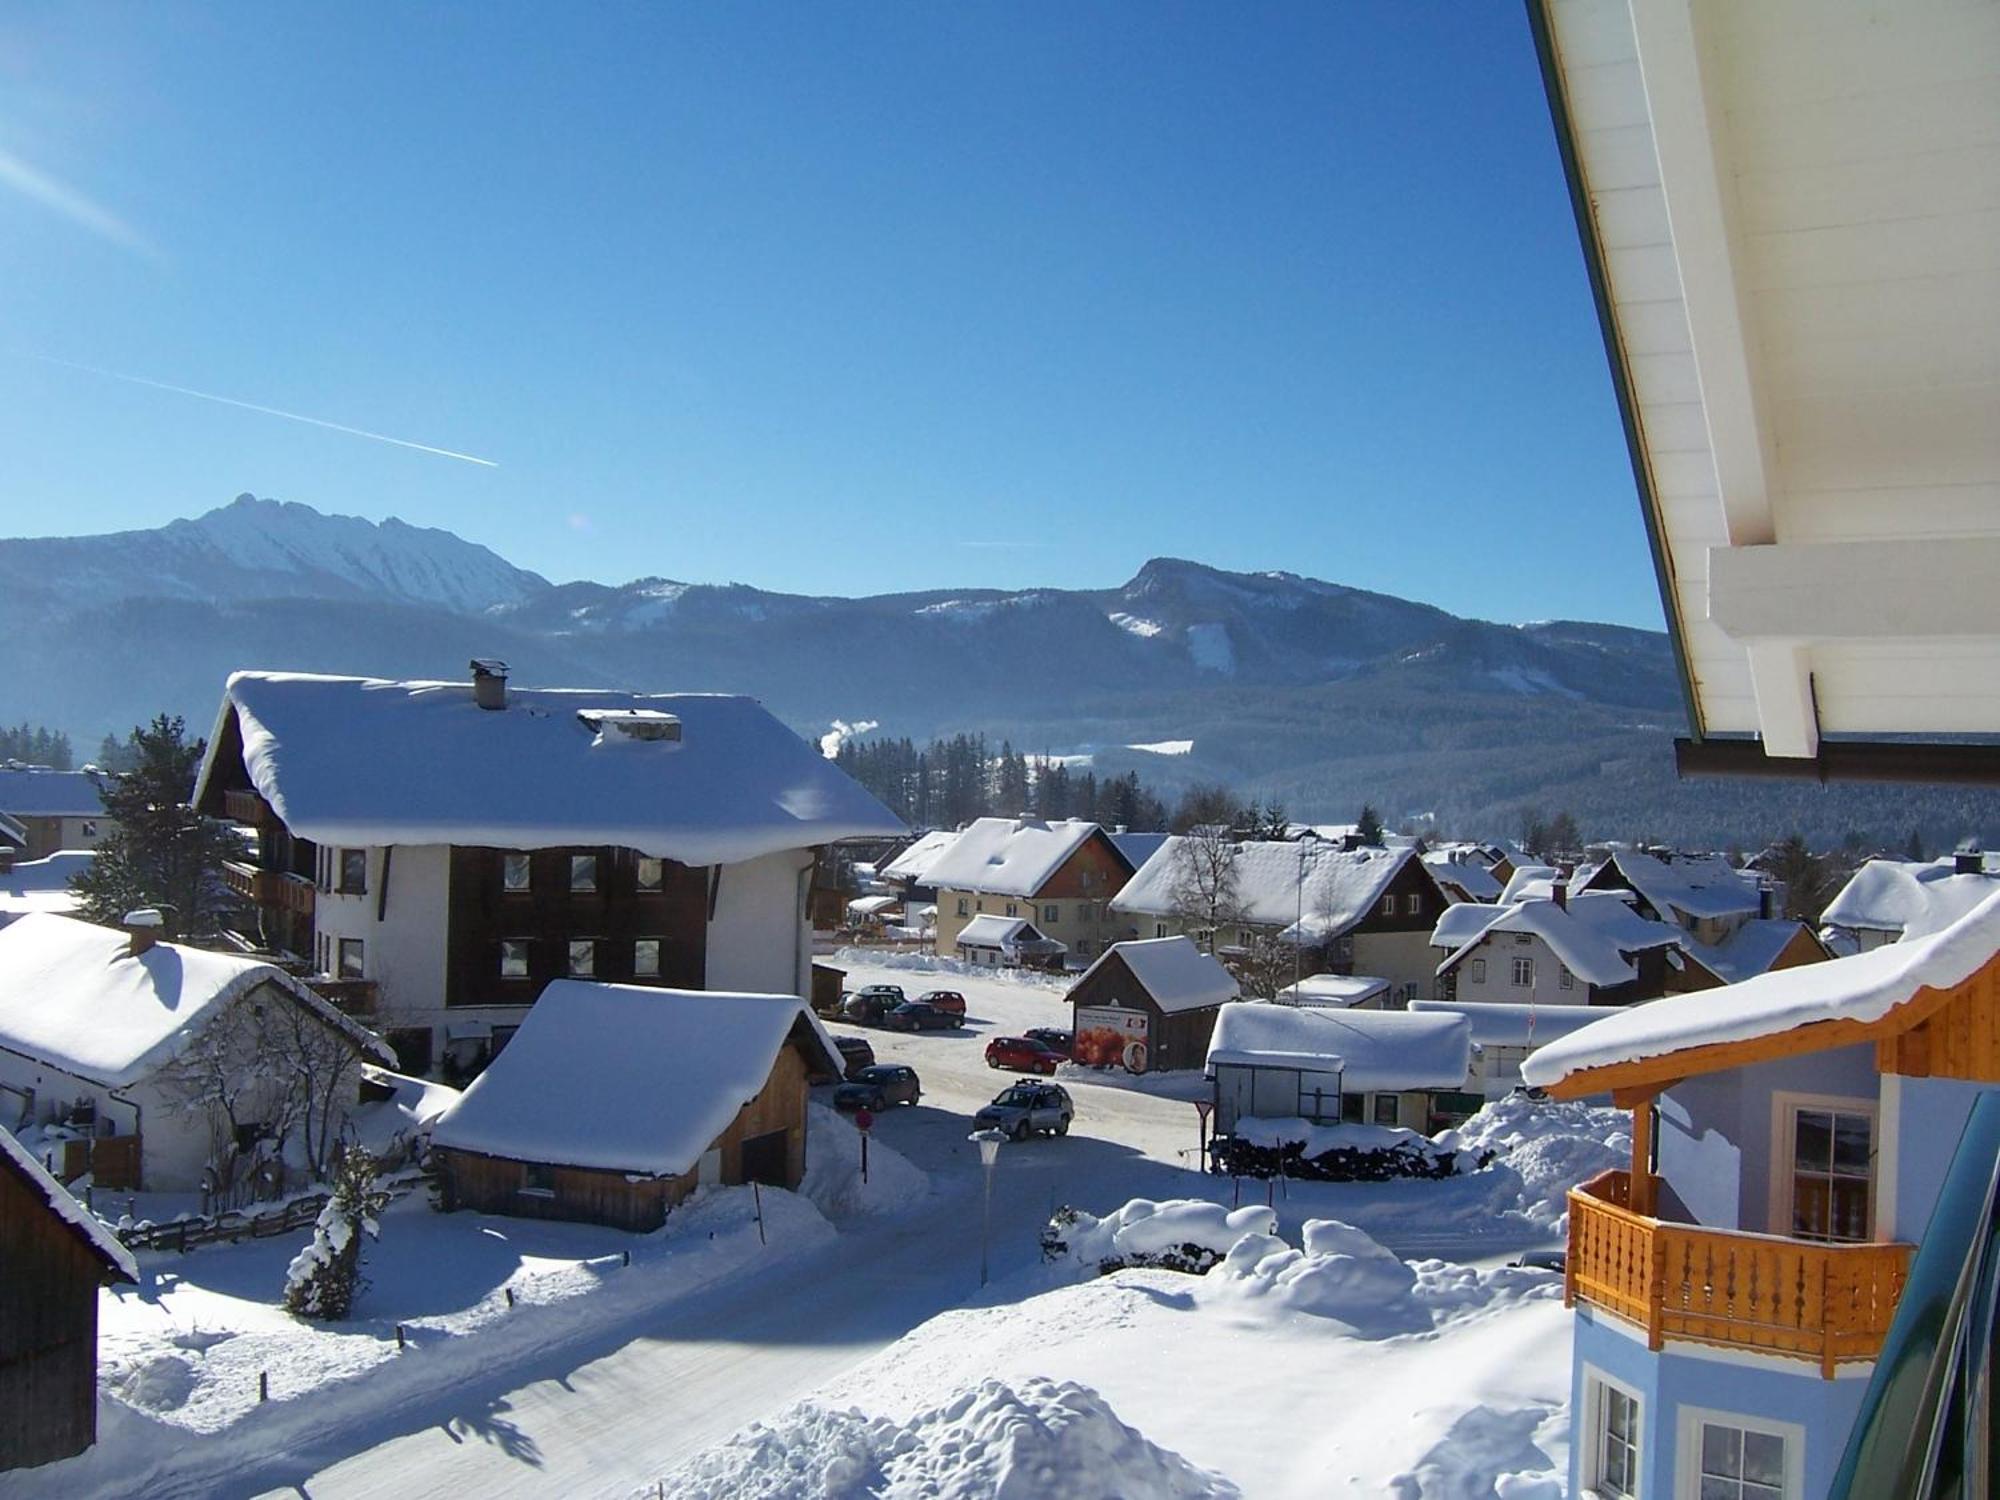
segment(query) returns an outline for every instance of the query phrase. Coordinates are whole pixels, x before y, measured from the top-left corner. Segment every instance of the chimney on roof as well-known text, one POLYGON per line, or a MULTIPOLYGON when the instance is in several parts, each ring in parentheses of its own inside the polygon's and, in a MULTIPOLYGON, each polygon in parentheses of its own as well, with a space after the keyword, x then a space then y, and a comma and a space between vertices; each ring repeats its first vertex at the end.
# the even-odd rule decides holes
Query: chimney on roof
POLYGON ((1977 844, 1969 843, 1958 848, 1954 854, 1954 873, 1961 875, 1976 875, 1984 873, 1984 854, 1977 844))
POLYGON ((1566 910, 1567 898, 1567 884, 1566 880, 1559 879, 1551 882, 1551 898, 1557 908, 1566 910))
POLYGON ((127 912, 121 922, 128 937, 130 956, 137 957, 142 955, 156 944, 164 919, 157 908, 142 908, 127 912))
POLYGON ((473 694, 476 705, 482 709, 501 710, 507 707, 507 681, 509 669, 506 663, 497 659, 473 659, 470 663, 473 679, 473 694))

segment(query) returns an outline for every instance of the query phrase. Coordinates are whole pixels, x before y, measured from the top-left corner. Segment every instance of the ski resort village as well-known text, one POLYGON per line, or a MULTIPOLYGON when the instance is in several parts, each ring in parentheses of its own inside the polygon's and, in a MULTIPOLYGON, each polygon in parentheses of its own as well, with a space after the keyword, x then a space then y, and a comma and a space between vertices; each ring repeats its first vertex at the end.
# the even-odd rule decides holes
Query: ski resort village
MULTIPOLYGON (((287 333, 298 380, 328 378, 314 351, 405 321, 409 414, 336 421, 23 353, 46 384, 117 390, 274 437, 240 450, 193 424, 160 462, 292 463, 282 439, 382 463, 536 530, 518 555, 574 579, 590 547, 678 555, 742 537, 795 593, 645 578, 556 584, 446 531, 249 496, 192 520, 0 540, 0 1500, 605 1496, 608 1500, 1975 1500, 2000 1493, 2000 6, 1958 0, 1527 0, 1475 48, 1408 7, 898 14, 877 57, 832 11, 727 7, 508 12, 534 45, 494 47, 469 8, 436 7, 377 124, 455 239, 447 277, 423 220, 354 232, 394 242, 426 300, 465 278, 477 379, 428 374, 449 341, 391 298, 334 331, 287 333), (1578 487, 1554 451, 1577 438, 1514 430, 1554 368, 1541 343, 1514 375, 1450 370, 1560 313, 1448 259, 1462 226, 1417 232, 1390 205, 1438 193, 1422 119, 1444 103, 1369 92, 1406 27, 1451 50, 1458 148, 1513 202, 1553 202, 1618 484, 1578 487), (1340 174, 1275 177, 1308 244, 1387 234, 1427 311, 1367 291, 1340 319, 1345 391, 1303 408, 1196 384, 1151 408, 1138 374, 1166 324, 1228 379, 1319 388, 1296 350, 1230 343, 1229 324, 1291 324, 1289 252, 1128 215, 1223 161, 1213 211, 1250 224, 1277 138, 1394 127, 1392 169, 1340 135, 1340 174), (1396 548, 1480 576, 1455 615, 1366 587, 1304 512, 1264 515, 1289 422, 1343 425, 1339 443, 1475 453, 1451 522, 1408 520, 1396 548), (551 197, 541 268, 444 179, 508 183, 452 134, 460 90, 499 88, 519 129, 504 139, 590 196, 551 197), (884 241, 958 245, 889 184, 935 157, 1009 263, 938 301, 884 241), (1533 602, 1603 597, 1560 549, 1614 511, 1640 581, 1600 625, 1528 618, 1533 602), (933 481, 928 449, 1062 448, 1062 481, 933 481), (1006 342, 1050 329, 1029 290, 1074 279, 1120 356, 1006 342), (1131 249, 1230 266, 1216 307, 1160 306, 1131 249), (1176 520, 1148 496, 1176 468, 1206 484, 1202 532, 1228 567, 1175 560, 1176 520), (1015 90, 1061 90, 1075 57, 1092 112, 1052 155, 1015 90), (1006 368, 1099 387, 1067 437, 1006 368), (845 133, 890 122, 868 182, 812 183, 845 133), (1403 425, 1342 411, 1356 387, 1438 382, 1403 425), (626 429, 589 436, 554 386, 611 382, 626 429), (1503 163, 1498 76, 1519 73, 1534 170, 1503 163), (978 432, 936 421, 924 390, 976 367, 978 432), (1115 480, 1129 394, 1159 465, 1115 480), (447 394, 472 436, 388 437, 447 394), (796 443, 809 514, 766 514, 796 443), (874 217, 848 239, 803 212, 840 197, 874 217), (978 115, 1006 168, 960 172, 978 115), (645 291, 575 302, 633 258, 645 291), (895 438, 869 428, 862 396, 891 382, 895 438), (664 194, 677 217, 638 234, 620 217, 664 194), (1262 446, 1215 451, 1207 404, 1262 446), (872 447, 850 474, 827 431, 852 426, 872 447), (1368 354, 1379 322, 1426 372, 1368 354), (647 492, 643 527, 609 518, 624 486, 647 492), (647 154, 652 175, 596 181, 605 162, 647 154), (1121 225, 1115 270, 1087 257, 1105 223, 1121 225), (481 403, 538 385, 533 418, 481 403)), ((0 149, 0 243, 41 215, 192 290, 217 273, 0 149)), ((296 38, 241 10, 209 40, 240 67, 230 150, 259 150, 282 76, 304 120, 335 108, 296 38)), ((337 303, 336 225, 376 189, 223 233, 337 303)), ((348 54, 379 15, 285 13, 354 77, 398 47, 348 54)), ((186 107, 193 58, 88 96, 186 107)), ((294 175, 224 155, 216 179, 282 200, 294 175)), ((289 327, 247 269, 236 322, 289 327)))

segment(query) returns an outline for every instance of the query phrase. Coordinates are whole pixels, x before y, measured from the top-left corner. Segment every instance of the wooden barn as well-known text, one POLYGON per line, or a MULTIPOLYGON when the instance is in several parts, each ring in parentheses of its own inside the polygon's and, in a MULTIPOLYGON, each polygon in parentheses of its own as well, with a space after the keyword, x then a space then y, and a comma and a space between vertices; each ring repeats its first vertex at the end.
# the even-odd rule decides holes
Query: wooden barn
POLYGON ((1185 935, 1114 943, 1075 983, 1066 996, 1073 1009, 1073 1060, 1089 1065, 1120 1065, 1133 1072, 1202 1067, 1219 1007, 1237 998, 1238 986, 1223 965, 1185 935))
POLYGON ((0 1471, 39 1465, 80 1453, 95 1441, 97 1313, 100 1286, 138 1281, 138 1272, 130 1253, 4 1129, 0 1128, 0 1327, 0 1471))
POLYGON ((843 1073, 840 1057, 799 997, 661 989, 576 981, 550 983, 508 1046, 432 1130, 432 1160, 442 1183, 444 1208, 600 1223, 640 1232, 652 1231, 699 1185, 756 1183, 795 1189, 805 1170, 808 1081, 813 1075, 843 1073))

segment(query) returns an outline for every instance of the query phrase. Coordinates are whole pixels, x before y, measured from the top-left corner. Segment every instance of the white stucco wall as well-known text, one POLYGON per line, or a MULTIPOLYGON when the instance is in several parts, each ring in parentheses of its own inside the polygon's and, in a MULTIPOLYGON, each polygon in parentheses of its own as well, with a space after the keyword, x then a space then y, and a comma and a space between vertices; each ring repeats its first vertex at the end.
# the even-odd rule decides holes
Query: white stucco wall
POLYGON ((1358 932, 1354 935, 1353 973, 1389 979, 1392 984, 1393 1003, 1401 1005, 1405 985, 1416 985, 1414 998, 1426 999, 1435 998, 1435 969, 1437 961, 1430 944, 1428 931, 1372 933, 1358 932))
POLYGON ((713 990, 804 995, 810 994, 810 940, 801 875, 812 863, 811 850, 786 851, 723 867, 714 915, 708 925, 706 939, 706 988, 713 990))
MULTIPOLYGON (((384 849, 367 850, 368 888, 364 895, 345 895, 322 890, 316 898, 316 931, 335 944, 340 937, 360 938, 364 945, 363 977, 379 983, 379 1004, 385 1018, 439 1010, 444 1002, 449 885, 449 848, 441 845, 398 846, 389 862, 387 901, 381 902, 384 849)), ((338 946, 330 946, 326 958, 327 972, 338 974, 338 946)))
POLYGON ((1457 1001, 1550 1005, 1580 1005, 1588 1003, 1589 988, 1581 977, 1576 978, 1572 988, 1564 989, 1560 985, 1561 962, 1544 940, 1530 933, 1526 944, 1515 941, 1519 934, 1507 933, 1482 938, 1472 951, 1455 965, 1457 1001), (1512 981, 1512 961, 1517 956, 1534 959, 1534 986, 1516 986, 1512 981), (1473 964, 1484 959, 1484 979, 1475 979, 1473 964))

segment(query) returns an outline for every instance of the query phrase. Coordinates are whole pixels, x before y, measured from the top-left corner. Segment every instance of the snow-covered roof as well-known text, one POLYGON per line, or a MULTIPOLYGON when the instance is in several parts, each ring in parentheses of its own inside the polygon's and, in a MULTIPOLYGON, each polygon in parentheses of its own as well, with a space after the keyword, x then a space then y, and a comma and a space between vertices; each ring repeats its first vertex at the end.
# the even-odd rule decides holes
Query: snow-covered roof
POLYGON ((64 772, 41 768, 13 767, 0 769, 0 811, 19 817, 96 817, 104 815, 104 807, 95 783, 90 776, 82 772, 64 772))
POLYGON ((57 914, 33 913, 0 928, 0 1046, 109 1088, 131 1085, 175 1058, 203 1024, 234 1000, 265 983, 275 985, 352 1040, 359 1050, 384 1062, 395 1061, 386 1045, 282 970, 262 960, 161 942, 135 957, 124 933, 57 914))
MULTIPOLYGON (((1235 845, 1235 899, 1247 923, 1282 928, 1282 935, 1317 942, 1341 935, 1365 917, 1405 865, 1418 858, 1414 850, 1369 848, 1344 851, 1318 840, 1244 841, 1235 845)), ((1175 911, 1174 889, 1183 836, 1173 836, 1161 845, 1111 902, 1112 910, 1154 916, 1169 916, 1175 911)))
POLYGON ((18 863, 9 871, 0 874, 0 926, 36 911, 66 914, 76 911, 79 901, 70 888, 70 879, 90 867, 95 857, 95 851, 60 851, 38 860, 18 863))
POLYGON ((1148 832, 1110 831, 1107 835, 1124 856, 1135 871, 1156 853, 1170 835, 1164 832, 1148 832))
POLYGON ((990 947, 1017 946, 1023 944, 1052 944, 1056 950, 1064 946, 1047 938, 1026 919, 1006 917, 988 913, 973 917, 960 932, 956 940, 959 945, 990 947))
POLYGON ((858 898, 850 901, 846 904, 846 910, 851 914, 859 916, 869 916, 876 915, 900 904, 902 898, 888 895, 877 895, 858 898))
POLYGON ((1522 933, 1540 937, 1575 976, 1596 987, 1611 987, 1634 980, 1638 973, 1625 955, 1650 948, 1681 945, 1686 933, 1668 923, 1651 921, 1639 915, 1621 894, 1606 892, 1571 896, 1564 905, 1550 900, 1532 900, 1497 908, 1493 920, 1438 965, 1437 973, 1445 973, 1480 947, 1485 939, 1495 934, 1522 933))
MULTIPOLYGON (((1684 945, 1700 962, 1719 978, 1734 983, 1769 971, 1785 949, 1806 927, 1796 920, 1772 918, 1746 920, 1722 945, 1699 944, 1690 939, 1684 945)), ((1988 888, 2000 890, 2000 883, 1988 888)))
POLYGON ((1529 863, 1516 865, 1498 899, 1501 904, 1511 904, 1528 899, 1549 899, 1551 885, 1563 878, 1560 869, 1551 865, 1529 863))
POLYGON ((1906 937, 1928 935, 1952 924, 2000 887, 2000 872, 1982 867, 1981 872, 1958 874, 1954 859, 1948 857, 1933 862, 1867 861, 1824 909, 1821 920, 1827 925, 1852 929, 1898 932, 1906 937))
POLYGON ((428 1133, 436 1123, 461 1097, 461 1091, 443 1083, 401 1074, 385 1067, 365 1065, 361 1071, 365 1083, 390 1090, 388 1098, 366 1100, 350 1112, 350 1124, 360 1145, 380 1154, 391 1148, 398 1137, 409 1138, 428 1133))
POLYGON ((1279 991, 1275 1002, 1282 1004, 1344 1008, 1359 1005, 1387 993, 1391 987, 1391 980, 1375 976, 1322 974, 1305 977, 1279 991))
POLYGON ((547 985, 507 1046, 432 1129, 432 1146, 536 1163, 671 1177, 691 1171, 744 1106, 765 1087, 781 1048, 793 1039, 812 1053, 811 1071, 843 1071, 802 1000, 793 996, 680 990, 558 979, 547 985))
POLYGON ((1122 962, 1162 1012, 1175 1013, 1213 1007, 1235 999, 1240 987, 1222 964, 1184 935, 1161 938, 1123 941, 1110 945, 1077 981, 1078 988, 1115 957, 1122 962))
POLYGON ((1949 989, 1963 982, 2000 954, 2000 890, 1943 932, 1847 957, 1775 971, 1732 985, 1671 997, 1611 1013, 1596 1024, 1534 1052, 1523 1066, 1524 1079, 1535 1086, 1552 1087, 1577 1072, 1685 1052, 1694 1048, 1777 1035, 1824 1021, 1877 1022, 1925 988, 1949 989))
POLYGON ((1442 884, 1450 884, 1465 892, 1466 896, 1476 902, 1493 902, 1500 897, 1503 887, 1487 866, 1469 858, 1456 858, 1450 853, 1432 852, 1423 855, 1424 862, 1432 871, 1434 878, 1442 884))
POLYGON ((0 848, 12 848, 17 850, 27 847, 28 835, 25 827, 5 812, 0 812, 0 848))
POLYGON ((958 835, 956 830, 938 829, 923 834, 878 871, 880 878, 926 886, 929 868, 939 855, 955 841, 958 835))
POLYGON ((36 1197, 44 1201, 59 1220, 68 1225, 110 1271, 114 1272, 116 1280, 137 1283, 140 1275, 131 1253, 102 1222, 50 1175, 6 1128, 0 1126, 0 1165, 11 1169, 36 1197))
POLYGON ((1430 941, 1431 946, 1455 951, 1475 939, 1490 925, 1510 908, 1504 905, 1477 903, 1456 903, 1443 910, 1434 928, 1430 941))
POLYGON ((1733 868, 1720 855, 1678 856, 1670 863, 1642 851, 1616 849, 1605 862, 1573 872, 1570 889, 1581 892, 1598 879, 1625 886, 1637 893, 1664 918, 1677 911, 1691 918, 1726 916, 1760 911, 1761 897, 1755 878, 1733 868))
POLYGON ((1029 818, 984 817, 971 822, 930 865, 925 882, 937 888, 1026 897, 1037 895, 1058 870, 1101 828, 1094 822, 1075 819, 1048 821, 1029 818))
POLYGON ((855 836, 901 834, 905 826, 876 799, 753 700, 739 696, 509 688, 504 710, 481 709, 465 683, 414 682, 262 672, 233 673, 197 784, 196 800, 206 811, 219 811, 220 759, 239 747, 251 783, 296 835, 335 845, 472 844, 519 850, 565 845, 615 845, 693 865, 725 864, 855 836), (681 739, 652 741, 600 735, 583 716, 610 710, 654 710, 679 718, 681 739))
POLYGON ((1611 1013, 1607 1008, 1584 1005, 1541 1005, 1505 1003, 1412 1000, 1410 1012, 1463 1015, 1471 1025, 1470 1038, 1473 1046, 1538 1046, 1591 1025, 1611 1013))
POLYGON ((1220 1008, 1205 1062, 1211 1071, 1219 1064, 1339 1073, 1343 1093, 1460 1088, 1466 1080, 1470 1066, 1471 1026, 1464 1016, 1406 1011, 1331 1010, 1239 1001, 1220 1008))

